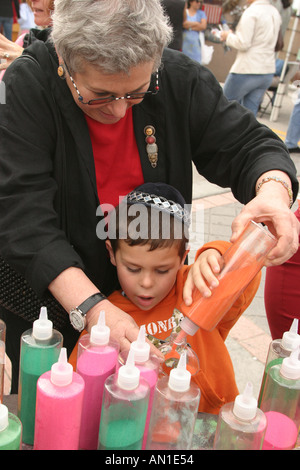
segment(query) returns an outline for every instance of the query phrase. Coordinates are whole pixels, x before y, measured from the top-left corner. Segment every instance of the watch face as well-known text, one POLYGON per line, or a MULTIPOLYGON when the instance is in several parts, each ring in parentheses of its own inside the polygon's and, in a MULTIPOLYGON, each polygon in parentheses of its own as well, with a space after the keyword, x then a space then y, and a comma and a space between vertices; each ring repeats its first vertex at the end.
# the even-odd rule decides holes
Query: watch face
POLYGON ((81 331, 83 330, 85 325, 84 318, 79 312, 73 311, 71 312, 70 313, 70 321, 75 330, 81 331))

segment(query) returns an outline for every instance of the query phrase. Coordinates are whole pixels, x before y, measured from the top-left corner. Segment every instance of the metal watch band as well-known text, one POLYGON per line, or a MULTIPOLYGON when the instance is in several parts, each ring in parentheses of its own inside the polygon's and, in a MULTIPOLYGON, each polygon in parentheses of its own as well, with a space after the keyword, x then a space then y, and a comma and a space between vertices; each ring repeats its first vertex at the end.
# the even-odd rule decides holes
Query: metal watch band
POLYGON ((89 297, 77 307, 76 308, 81 311, 83 315, 86 315, 87 312, 98 303, 101 301, 106 299, 106 295, 105 297, 102 293, 98 292, 99 293, 94 294, 89 297))

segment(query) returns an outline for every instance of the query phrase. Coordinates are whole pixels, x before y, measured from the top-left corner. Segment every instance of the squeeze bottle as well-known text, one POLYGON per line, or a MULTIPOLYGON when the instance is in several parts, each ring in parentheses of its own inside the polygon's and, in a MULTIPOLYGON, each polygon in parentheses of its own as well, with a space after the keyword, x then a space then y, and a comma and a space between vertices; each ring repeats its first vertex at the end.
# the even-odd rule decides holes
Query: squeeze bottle
POLYGON ((110 340, 110 328, 105 325, 105 312, 101 310, 97 325, 91 327, 91 333, 83 336, 80 340, 78 346, 78 356, 76 369, 77 373, 83 377, 85 385, 79 444, 79 449, 90 450, 97 450, 102 400, 105 379, 115 372, 118 359, 119 344, 110 340))
POLYGON ((18 417, 8 411, 8 408, 4 404, 0 404, 0 450, 21 450, 22 434, 22 425, 18 417))
POLYGON ((247 382, 244 392, 236 397, 234 402, 225 404, 220 410, 213 447, 216 450, 261 450, 267 426, 267 419, 265 415, 257 406, 257 401, 253 396, 253 386, 251 382, 247 382))
POLYGON ((5 322, 0 319, 0 404, 3 403, 4 383, 5 359, 5 348, 6 330, 6 326, 5 322))
POLYGON ((183 301, 180 310, 185 316, 180 325, 180 326, 185 333, 193 336, 199 327, 210 332, 216 326, 237 299, 262 268, 269 252, 276 245, 277 241, 275 237, 264 227, 251 220, 247 225, 242 233, 239 237, 222 256, 223 265, 218 277, 219 285, 213 289, 210 297, 203 297, 200 292, 196 288, 193 294, 193 302, 191 306, 187 306, 183 301))
POLYGON ((267 416, 268 424, 263 446, 263 450, 286 450, 294 448, 297 440, 297 436, 300 423, 300 370, 299 349, 292 351, 289 357, 284 358, 281 364, 274 365, 269 369, 266 380, 260 407, 267 416))
POLYGON ((34 444, 34 450, 79 450, 79 438, 84 389, 84 380, 80 375, 73 371, 72 365, 67 362, 67 355, 66 348, 62 348, 57 362, 52 365, 51 370, 41 375, 37 382, 36 410, 34 444))
POLYGON ((105 383, 100 424, 98 450, 141 450, 149 401, 150 391, 150 387, 147 381, 141 377, 139 369, 135 366, 134 359, 134 351, 130 350, 125 365, 121 366, 116 373, 107 378, 105 383))
POLYGON ((300 346, 300 336, 298 333, 298 319, 294 319, 290 328, 290 330, 283 333, 282 339, 276 339, 271 342, 269 348, 264 371, 262 382, 259 394, 258 403, 259 408, 260 406, 262 397, 266 379, 268 371, 272 366, 277 364, 281 364, 284 358, 290 356, 291 352, 296 349, 300 346))
POLYGON ((18 414, 23 426, 23 442, 33 446, 34 436, 35 411, 36 403, 36 387, 38 378, 45 372, 50 370, 53 363, 57 361, 62 346, 63 340, 62 334, 53 328, 53 323, 47 318, 47 307, 41 307, 39 318, 33 322, 33 328, 22 333, 21 340, 20 365, 18 397, 18 414))
MULTIPOLYGON (((149 424, 152 407, 154 392, 158 377, 160 362, 156 355, 150 354, 150 345, 146 342, 145 337, 145 325, 142 325, 140 328, 137 340, 131 343, 130 349, 134 351, 135 366, 139 369, 141 377, 143 377, 148 383, 150 387, 150 392, 149 403, 144 434, 142 448, 143 451, 145 448, 149 424)), ((119 359, 120 365, 124 365, 128 356, 128 351, 123 351, 120 355, 119 359)))
POLYGON ((192 442, 194 428, 197 415, 200 398, 200 390, 196 384, 191 381, 191 376, 190 372, 186 370, 186 353, 182 352, 177 368, 171 370, 170 375, 158 379, 155 392, 154 397, 146 447, 147 450, 189 450, 192 442))

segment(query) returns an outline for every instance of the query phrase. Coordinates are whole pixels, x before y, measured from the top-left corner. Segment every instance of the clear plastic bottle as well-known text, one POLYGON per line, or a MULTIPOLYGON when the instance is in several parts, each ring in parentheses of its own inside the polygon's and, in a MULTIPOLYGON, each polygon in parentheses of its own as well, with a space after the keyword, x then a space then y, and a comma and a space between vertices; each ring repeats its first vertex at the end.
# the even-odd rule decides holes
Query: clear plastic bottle
POLYGON ((193 295, 193 302, 191 306, 188 306, 183 302, 180 309, 185 316, 180 325, 182 329, 189 335, 193 335, 199 327, 207 331, 211 331, 219 322, 255 276, 262 268, 269 252, 276 245, 277 241, 275 237, 264 227, 251 220, 247 225, 240 236, 222 256, 223 264, 218 277, 219 285, 214 288, 210 297, 203 297, 196 288, 193 295))
POLYGON ((36 404, 36 387, 38 378, 45 372, 50 370, 52 365, 58 360, 63 341, 63 337, 60 332, 54 329, 52 322, 48 319, 46 307, 42 307, 38 319, 34 321, 32 329, 26 331, 22 334, 21 340, 20 364, 18 398, 18 414, 23 426, 23 442, 29 445, 33 445, 34 437, 35 410, 36 404))
POLYGON ((253 396, 253 386, 251 382, 247 382, 244 392, 236 397, 234 402, 228 403, 223 406, 220 411, 218 421, 214 442, 213 450, 261 450, 267 426, 267 420, 265 415, 257 406, 257 401, 253 396))
POLYGON ((79 445, 79 449, 90 450, 97 450, 102 401, 104 385, 105 380, 116 371, 116 367, 118 363, 119 343, 110 340, 110 329, 105 323, 105 312, 101 310, 97 325, 93 326, 90 334, 87 334, 80 338, 78 346, 78 355, 76 369, 77 373, 82 376, 85 382, 85 386, 82 415, 79 445))
POLYGON ((67 355, 66 348, 62 348, 57 362, 52 365, 51 370, 41 375, 37 382, 36 409, 34 443, 34 450, 79 450, 79 439, 83 400, 84 392, 84 380, 80 375, 73 371, 72 365, 67 362, 67 355))
MULTIPOLYGON (((149 403, 144 434, 142 448, 143 451, 145 449, 150 419, 155 388, 158 378, 160 362, 157 356, 150 354, 150 345, 146 341, 145 327, 143 324, 140 328, 137 340, 131 343, 130 349, 133 350, 134 354, 135 365, 139 370, 141 375, 148 383, 150 387, 150 392, 149 403)), ((124 365, 127 359, 129 351, 123 351, 119 357, 119 361, 120 365, 124 365)))
POLYGON ((286 450, 293 449, 296 444, 300 420, 299 406, 300 404, 300 370, 299 349, 292 351, 289 357, 283 359, 282 363, 275 365, 269 369, 266 380, 260 407, 267 416, 268 424, 263 446, 263 450, 286 450))
POLYGON ((0 450, 20 450, 22 441, 22 426, 21 422, 18 417, 8 411, 8 408, 4 404, 0 404, 0 450))
POLYGON ((184 351, 181 355, 177 368, 171 370, 170 375, 160 378, 157 383, 155 391, 146 447, 147 450, 188 450, 191 446, 196 418, 200 399, 200 390, 196 384, 191 381, 191 376, 190 372, 186 370, 186 352, 184 351))
POLYGON ((150 387, 147 381, 141 377, 139 369, 135 366, 134 359, 134 353, 131 349, 125 365, 121 366, 117 372, 109 377, 105 383, 102 408, 100 424, 98 450, 141 450, 150 395, 150 387))
POLYGON ((277 364, 281 364, 285 357, 289 357, 292 351, 296 349, 300 346, 300 336, 298 333, 298 319, 294 319, 291 326, 289 331, 284 332, 282 339, 276 339, 271 342, 269 348, 264 371, 262 382, 259 394, 258 405, 260 408, 264 388, 267 375, 269 369, 273 366, 277 364))
POLYGON ((0 403, 3 403, 4 383, 5 360, 5 347, 6 331, 6 327, 5 322, 3 322, 0 318, 0 403))

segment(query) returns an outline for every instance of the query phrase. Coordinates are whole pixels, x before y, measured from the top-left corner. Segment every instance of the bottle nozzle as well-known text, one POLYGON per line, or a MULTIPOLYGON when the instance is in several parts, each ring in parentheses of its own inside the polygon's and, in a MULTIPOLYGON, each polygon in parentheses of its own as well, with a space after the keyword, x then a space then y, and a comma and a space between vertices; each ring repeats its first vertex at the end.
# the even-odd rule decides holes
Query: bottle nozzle
POLYGON ((239 419, 248 421, 253 419, 256 415, 257 411, 257 401, 253 395, 253 384, 250 382, 248 382, 245 387, 243 394, 238 395, 235 399, 233 410, 234 415, 239 419))
POLYGON ((134 357, 135 361, 139 363, 143 363, 147 361, 149 359, 150 353, 150 346, 146 341, 146 334, 145 325, 141 325, 138 335, 137 340, 132 342, 130 348, 130 349, 134 351, 134 357))
POLYGON ((67 352, 66 348, 61 348, 59 357, 58 362, 53 364, 51 368, 51 381, 54 385, 61 386, 66 386, 72 383, 73 373, 73 369, 72 364, 68 363, 67 356, 67 352))
POLYGON ((170 372, 168 385, 173 391, 183 392, 188 390, 190 386, 191 374, 186 368, 186 351, 183 351, 181 355, 178 363, 177 368, 171 370, 170 372))
POLYGON ((48 318, 47 312, 47 308, 45 307, 41 307, 40 312, 39 318, 33 322, 33 326, 32 333, 35 339, 41 340, 45 340, 50 339, 53 333, 53 323, 48 318))
POLYGON ((134 350, 130 349, 125 365, 120 367, 118 373, 118 384, 122 389, 131 390, 135 389, 139 385, 140 373, 139 369, 135 365, 134 354, 134 350))
POLYGON ((282 347, 289 350, 293 350, 297 348, 300 344, 300 336, 298 333, 298 319, 295 318, 293 321, 289 331, 284 332, 282 339, 282 347))
POLYGON ((101 309, 97 324, 92 327, 91 330, 90 342, 97 345, 107 345, 109 341, 110 335, 110 329, 105 323, 105 311, 101 309))

